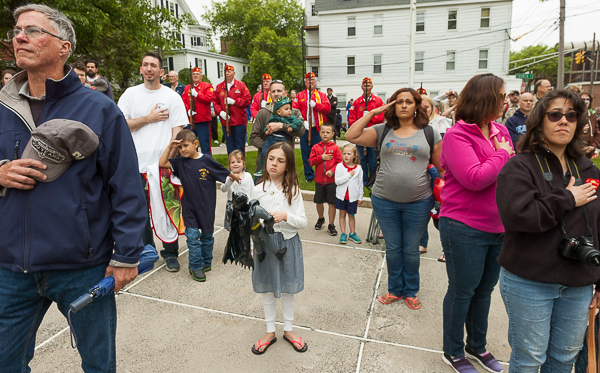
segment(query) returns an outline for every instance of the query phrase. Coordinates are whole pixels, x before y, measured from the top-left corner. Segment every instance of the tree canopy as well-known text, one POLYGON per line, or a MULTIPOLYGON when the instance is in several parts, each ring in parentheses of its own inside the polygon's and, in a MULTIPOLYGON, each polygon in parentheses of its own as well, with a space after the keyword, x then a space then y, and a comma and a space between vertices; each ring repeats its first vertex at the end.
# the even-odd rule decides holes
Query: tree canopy
MULTIPOLYGON (((92 59, 99 62, 100 74, 119 85, 115 93, 116 98, 127 87, 141 82, 139 68, 143 54, 149 51, 161 50, 164 55, 173 50, 182 47, 175 36, 186 25, 192 22, 190 15, 182 14, 177 17, 165 8, 154 7, 151 0, 41 0, 36 2, 61 10, 71 21, 76 32, 77 46, 69 61, 92 59)), ((0 0, 0 31, 4 35, 15 23, 12 13, 18 6, 32 2, 28 0, 0 0)), ((0 61, 0 69, 13 65, 14 61, 0 61)), ((10 44, 5 44, 3 48, 10 48, 10 44)))
POLYGON ((203 17, 211 26, 216 33, 221 35, 228 44, 227 54, 231 56, 249 59, 250 73, 246 74, 243 79, 251 90, 260 83, 262 73, 268 73, 275 79, 282 80, 288 89, 301 88, 302 70, 303 65, 301 44, 303 21, 303 7, 295 0, 229 0, 218 2, 213 0, 211 8, 207 10, 203 17))
MULTIPOLYGON (((510 73, 525 73, 529 72, 533 73, 535 79, 543 78, 551 81, 557 77, 558 69, 558 56, 547 59, 550 56, 537 58, 540 62, 533 63, 534 59, 509 64, 511 68, 532 64, 531 65, 514 70, 510 73), (544 62, 540 60, 546 59, 544 62)), ((520 51, 511 52, 510 57, 510 61, 516 61, 527 58, 546 55, 547 54, 558 52, 558 46, 551 47, 541 44, 539 45, 523 47, 520 51)), ((571 63, 571 57, 565 57, 565 71, 568 71, 571 63)))

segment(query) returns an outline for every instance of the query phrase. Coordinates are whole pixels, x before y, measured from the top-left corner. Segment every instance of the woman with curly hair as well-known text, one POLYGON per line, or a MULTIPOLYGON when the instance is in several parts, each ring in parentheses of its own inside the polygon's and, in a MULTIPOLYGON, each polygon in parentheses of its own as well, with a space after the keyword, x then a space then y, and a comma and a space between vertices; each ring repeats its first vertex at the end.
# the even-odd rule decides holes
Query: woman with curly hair
POLYGON ((441 150, 441 137, 438 130, 428 125, 429 117, 421 105, 423 99, 414 89, 402 88, 391 96, 390 103, 369 112, 353 124, 345 135, 347 140, 357 145, 380 148, 380 166, 372 191, 371 200, 374 211, 386 241, 386 257, 388 269, 388 293, 378 298, 381 303, 388 304, 404 299, 410 309, 420 309, 422 305, 417 296, 420 284, 419 273, 420 260, 419 249, 419 241, 427 227, 430 212, 434 202, 428 166, 432 162, 439 171, 439 157, 441 150), (387 123, 365 128, 374 116, 384 112, 387 123))

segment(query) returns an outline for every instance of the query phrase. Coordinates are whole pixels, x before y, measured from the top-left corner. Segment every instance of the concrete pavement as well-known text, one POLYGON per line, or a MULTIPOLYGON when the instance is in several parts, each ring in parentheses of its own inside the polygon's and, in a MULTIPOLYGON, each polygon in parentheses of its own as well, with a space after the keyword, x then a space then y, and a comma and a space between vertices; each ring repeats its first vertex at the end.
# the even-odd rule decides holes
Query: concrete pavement
MULTIPOLYGON (((429 252, 421 256, 421 289, 419 297, 423 303, 422 310, 411 310, 402 302, 386 305, 379 304, 376 297, 387 292, 387 272, 385 262, 385 240, 374 246, 364 241, 372 210, 360 207, 357 216, 357 231, 364 244, 339 245, 339 237, 330 237, 325 230, 315 231, 313 227, 317 217, 313 202, 304 201, 309 224, 301 233, 305 262, 305 290, 297 295, 294 324, 296 333, 307 341, 310 350, 303 354, 297 353, 282 338, 281 307, 278 301, 278 341, 263 355, 255 357, 250 348, 265 332, 261 296, 252 291, 250 270, 220 262, 228 233, 222 227, 226 195, 218 191, 213 268, 208 274, 206 283, 193 282, 187 270, 188 258, 184 237, 180 241, 182 270, 177 273, 166 272, 162 258, 158 261, 153 271, 140 276, 118 296, 117 358, 118 372, 367 372, 452 372, 441 360, 442 338, 442 303, 447 284, 445 265, 436 260, 442 253, 437 230, 430 224, 429 252)), ((54 305, 48 313, 38 332, 35 356, 31 364, 32 372, 81 372, 78 351, 71 349, 66 321, 54 305)), ((507 340, 508 320, 498 289, 493 293, 487 348, 501 361, 508 362, 510 350, 507 340)))

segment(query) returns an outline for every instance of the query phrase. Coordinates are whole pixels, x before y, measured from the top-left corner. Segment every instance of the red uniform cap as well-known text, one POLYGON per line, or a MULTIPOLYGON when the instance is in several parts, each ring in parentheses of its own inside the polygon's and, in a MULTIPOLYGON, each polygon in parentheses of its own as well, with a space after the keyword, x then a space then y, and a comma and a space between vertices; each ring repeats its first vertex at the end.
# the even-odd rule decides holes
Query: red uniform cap
POLYGON ((315 74, 313 72, 309 72, 305 75, 305 79, 308 79, 315 78, 315 74))
POLYGON ((427 95, 427 90, 424 88, 419 88, 416 90, 418 94, 425 95, 427 95))
POLYGON ((265 73, 265 75, 264 73, 262 77, 263 79, 264 80, 272 80, 272 78, 269 74, 265 73))
POLYGON ((226 71, 235 71, 234 68, 234 66, 230 65, 226 65, 226 71))
POLYGON ((367 77, 366 77, 362 80, 362 84, 366 84, 368 83, 372 84, 372 82, 371 78, 367 77))
POLYGON ((202 72, 201 68, 197 67, 193 67, 192 70, 192 72, 197 72, 201 73, 202 72))

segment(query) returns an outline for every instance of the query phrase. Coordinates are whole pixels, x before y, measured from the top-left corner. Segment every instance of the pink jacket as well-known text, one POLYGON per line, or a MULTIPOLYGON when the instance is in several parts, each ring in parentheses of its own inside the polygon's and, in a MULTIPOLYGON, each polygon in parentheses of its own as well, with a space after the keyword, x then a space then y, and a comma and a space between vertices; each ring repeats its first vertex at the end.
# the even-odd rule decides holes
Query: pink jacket
POLYGON ((500 141, 504 138, 513 146, 509 133, 506 127, 493 121, 490 125, 490 140, 485 138, 480 128, 475 124, 468 124, 460 120, 446 132, 443 141, 441 155, 441 166, 446 172, 444 176, 445 184, 440 196, 444 202, 439 216, 457 220, 475 229, 491 233, 501 233, 505 231, 500 219, 496 202, 496 179, 502 168, 511 156, 504 150, 496 151, 494 144, 495 136, 500 141))

